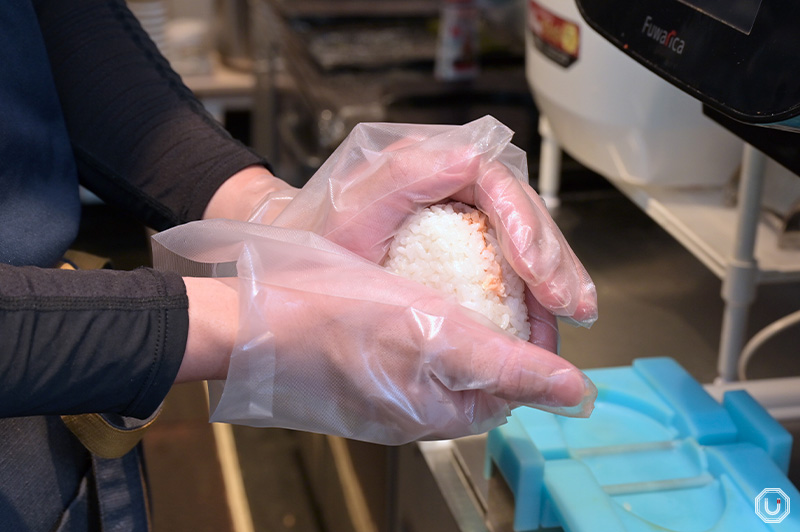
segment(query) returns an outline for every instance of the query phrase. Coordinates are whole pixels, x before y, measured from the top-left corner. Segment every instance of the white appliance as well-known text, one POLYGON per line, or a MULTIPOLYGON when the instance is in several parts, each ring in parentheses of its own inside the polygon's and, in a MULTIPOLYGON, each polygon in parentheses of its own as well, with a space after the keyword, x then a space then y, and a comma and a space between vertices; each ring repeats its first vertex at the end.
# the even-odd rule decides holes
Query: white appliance
MULTIPOLYGON (((743 141, 703 115, 701 103, 632 60, 587 25, 581 16, 574 0, 527 0, 526 74, 536 102, 544 121, 540 126, 546 152, 548 141, 553 141, 580 163, 607 178, 636 184, 670 187, 718 187, 729 181, 740 165, 743 141)), ((540 181, 542 195, 552 203, 558 187, 558 165, 547 168, 548 154, 543 152, 543 165, 540 181)))

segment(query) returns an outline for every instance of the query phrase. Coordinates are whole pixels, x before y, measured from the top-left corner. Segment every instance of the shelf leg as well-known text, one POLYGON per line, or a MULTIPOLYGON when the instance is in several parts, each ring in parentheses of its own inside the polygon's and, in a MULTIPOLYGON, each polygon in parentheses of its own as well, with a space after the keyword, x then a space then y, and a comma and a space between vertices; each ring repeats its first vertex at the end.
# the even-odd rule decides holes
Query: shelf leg
POLYGON ((558 195, 560 186, 562 150, 558 142, 554 137, 552 130, 548 120, 544 116, 540 115, 538 129, 541 138, 539 172, 538 186, 540 196, 543 200, 548 210, 555 210, 560 204, 560 200, 558 195))
POLYGON ((722 287, 722 297, 725 303, 719 353, 717 382, 731 382, 737 379, 737 363, 745 341, 750 307, 755 298, 757 279, 757 261, 754 254, 756 235, 760 213, 766 155, 746 143, 744 148, 738 195, 738 219, 733 254, 729 261, 722 287))

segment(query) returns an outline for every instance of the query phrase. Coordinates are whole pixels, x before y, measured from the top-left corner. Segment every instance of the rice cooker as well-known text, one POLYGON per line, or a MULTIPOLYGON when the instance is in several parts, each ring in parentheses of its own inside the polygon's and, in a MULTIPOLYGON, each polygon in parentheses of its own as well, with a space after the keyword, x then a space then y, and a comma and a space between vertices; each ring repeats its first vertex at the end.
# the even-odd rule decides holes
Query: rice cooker
POLYGON ((576 0, 582 15, 589 25, 624 52, 651 70, 714 109, 741 122, 796 130, 800 129, 800 84, 797 76, 800 71, 800 8, 795 2, 774 0, 576 0))

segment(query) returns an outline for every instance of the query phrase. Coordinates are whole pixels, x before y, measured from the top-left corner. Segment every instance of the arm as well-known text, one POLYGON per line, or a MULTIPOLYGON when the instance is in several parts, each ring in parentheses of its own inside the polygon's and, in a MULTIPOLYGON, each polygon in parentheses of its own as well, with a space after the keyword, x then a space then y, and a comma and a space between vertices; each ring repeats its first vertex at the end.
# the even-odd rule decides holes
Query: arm
POLYGON ((266 161, 230 136, 204 109, 161 55, 122 0, 90 0, 67 2, 56 0, 37 0, 36 9, 52 66, 52 70, 75 155, 82 184, 110 204, 125 208, 149 226, 159 230, 201 218, 215 193, 230 177, 250 167, 265 172, 266 161))
MULTIPOLYGON (((236 289, 224 281, 218 279, 185 277, 184 281, 189 304, 189 324, 186 348, 176 379, 176 383, 201 380, 223 379, 227 376, 229 356, 234 347, 238 325, 239 301, 236 289)), ((245 221, 259 202, 272 193, 292 193, 293 188, 260 166, 246 168, 225 181, 213 196, 204 212, 203 219, 224 218, 245 221)))
POLYGON ((238 325, 239 303, 237 290, 220 279, 198 278, 185 277, 184 281, 189 303, 189 326, 185 352, 176 379, 176 383, 204 380, 225 379, 228 369, 228 360, 234 347, 238 325))
MULTIPOLYGON (((71 271, 0 265, 0 373, 3 377, 0 389, 0 417, 103 412, 146 418, 156 409, 174 382, 183 382, 225 378, 238 327, 238 293, 222 280, 206 278, 181 278, 175 274, 143 268, 130 272, 101 270, 71 271)), ((255 167, 233 175, 215 194, 206 211, 209 217, 235 217, 236 213, 249 212, 255 194, 291 188, 261 168, 255 167)))
MULTIPOLYGON (((151 227, 162 228, 204 216, 246 216, 258 194, 288 186, 266 171, 263 160, 230 138, 204 111, 158 54, 122 2, 52 2, 45 0, 36 5, 83 182, 110 203, 128 208, 151 227)), ((192 341, 187 348, 190 315, 185 283, 176 275, 143 269, 132 272, 87 271, 72 272, 0 265, 0 376, 0 416, 110 412, 137 417, 148 417, 170 388, 187 351, 189 363, 198 359, 206 362, 188 366, 183 380, 207 378, 217 373, 208 363, 210 352, 224 365, 227 353, 210 339, 219 328, 211 327, 223 298, 214 292, 216 281, 202 279, 207 301, 198 303, 196 288, 192 290, 192 341), (209 313, 197 312, 208 305, 209 313)))
MULTIPOLYGON (((185 277, 184 281, 189 303, 189 326, 186 350, 175 382, 218 379, 224 379, 227 374, 229 357, 234 345, 238 328, 239 301, 236 289, 224 281, 218 279, 185 277)), ((272 193, 292 193, 294 188, 260 167, 249 167, 229 178, 215 193, 204 212, 204 219, 223 218, 245 221, 259 202, 272 193)))
POLYGON ((0 265, 0 377, 0 417, 97 412, 106 412, 146 418, 156 409, 172 385, 184 352, 188 326, 187 301, 184 286, 178 275, 146 269, 124 272, 106 270, 74 271, 0 265))

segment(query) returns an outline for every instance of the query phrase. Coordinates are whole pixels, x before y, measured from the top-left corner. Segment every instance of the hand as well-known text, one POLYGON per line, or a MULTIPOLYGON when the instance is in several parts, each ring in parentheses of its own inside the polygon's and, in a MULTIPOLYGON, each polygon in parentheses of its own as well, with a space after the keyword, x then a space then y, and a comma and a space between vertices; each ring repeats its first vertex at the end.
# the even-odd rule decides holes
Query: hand
POLYGON ((261 166, 252 166, 239 171, 223 183, 211 199, 204 212, 203 219, 216 219, 220 218, 241 221, 247 221, 256 209, 262 215, 262 223, 270 223, 292 199, 298 190, 275 176, 265 168, 261 166))
MULTIPOLYGON (((394 235, 409 216, 430 205, 449 199, 474 205, 489 216, 505 256, 526 283, 537 301, 552 313, 585 326, 591 325, 597 319, 597 298, 594 284, 557 227, 536 192, 527 184, 525 153, 509 144, 512 132, 490 116, 462 127, 387 125, 360 125, 273 222, 279 226, 311 230, 376 263, 383 261, 394 235), (390 136, 381 127, 392 128, 390 136)), ((257 209, 250 221, 267 222, 257 209)))
MULTIPOLYGON (((419 439, 450 438, 483 432, 503 422, 513 405, 528 404, 572 415, 587 415, 597 391, 574 366, 551 352, 501 332, 487 320, 420 284, 399 277, 310 232, 217 220, 189 224, 157 235, 157 243, 181 255, 190 255, 185 249, 203 249, 220 260, 238 256, 239 331, 225 383, 211 383, 213 420, 321 432, 386 444, 397 444, 419 439), (210 247, 231 254, 225 257, 210 247)), ((212 295, 195 309, 208 312, 212 317, 198 322, 229 330, 228 315, 213 317, 229 299, 212 295)), ((230 333, 216 332, 209 341, 224 347, 230 340, 230 333)), ((195 279, 186 286, 212 282, 225 284, 225 280, 195 279)), ((215 378, 220 378, 219 365, 205 364, 215 378)), ((190 313, 195 304, 190 290, 190 313)), ((207 257, 197 256, 193 259, 203 262, 207 257)))

